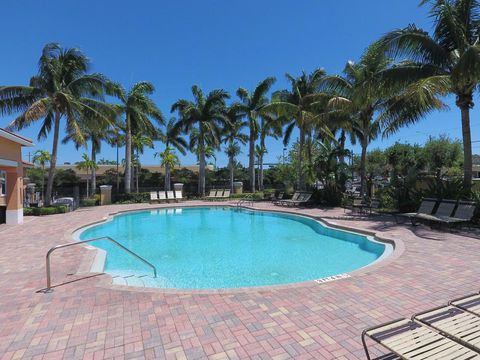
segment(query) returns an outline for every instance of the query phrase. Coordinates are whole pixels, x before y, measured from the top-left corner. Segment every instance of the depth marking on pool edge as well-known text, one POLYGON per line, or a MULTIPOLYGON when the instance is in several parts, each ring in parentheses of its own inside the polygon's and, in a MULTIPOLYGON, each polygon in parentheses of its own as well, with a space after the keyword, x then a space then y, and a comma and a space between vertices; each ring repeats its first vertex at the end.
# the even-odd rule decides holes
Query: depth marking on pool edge
POLYGON ((314 280, 315 283, 320 284, 333 281, 352 277, 348 274, 344 273, 345 274, 342 274, 330 276, 327 277, 314 280))

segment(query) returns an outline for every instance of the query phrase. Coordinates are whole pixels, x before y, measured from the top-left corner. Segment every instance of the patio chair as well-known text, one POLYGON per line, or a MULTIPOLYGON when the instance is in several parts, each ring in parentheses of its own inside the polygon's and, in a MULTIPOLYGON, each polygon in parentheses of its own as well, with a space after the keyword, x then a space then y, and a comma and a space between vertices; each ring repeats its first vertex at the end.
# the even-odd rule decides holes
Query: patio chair
POLYGON ((166 202, 167 200, 166 196, 166 192, 164 191, 160 191, 158 192, 159 196, 158 198, 159 202, 166 202))
POLYGON ((271 194, 269 201, 274 202, 281 200, 282 200, 284 196, 284 192, 280 192, 279 191, 278 196, 275 192, 271 194))
POLYGON ((286 204, 288 206, 306 206, 306 205, 311 203, 311 199, 312 193, 301 193, 299 197, 295 200, 291 201, 286 204))
POLYGON ((297 192, 294 193, 291 199, 281 200, 279 200, 273 203, 276 205, 287 205, 295 200, 296 202, 302 193, 297 191, 297 192))
POLYGON ((412 319, 422 323, 436 330, 458 342, 478 352, 480 357, 480 317, 470 312, 465 311, 457 307, 446 305, 414 315, 412 319))
POLYGON ((229 189, 225 189, 222 196, 224 198, 229 198, 231 193, 231 190, 229 189))
POLYGON ((431 215, 437 202, 437 200, 432 198, 423 198, 417 212, 407 213, 394 214, 395 219, 398 224, 399 222, 398 220, 400 216, 400 218, 404 218, 404 221, 411 218, 416 216, 417 215, 422 214, 431 215))
POLYGON ((450 301, 449 304, 456 307, 474 314, 478 316, 480 316, 480 294, 472 294, 474 295, 469 295, 461 298, 450 301))
POLYGON ((353 201, 351 208, 352 213, 355 212, 364 213, 369 206, 365 199, 359 198, 354 198, 353 201))
POLYGON ((458 225, 463 223, 467 223, 471 221, 474 215, 476 208, 476 203, 469 201, 460 201, 455 212, 451 217, 447 217, 439 216, 433 221, 441 225, 448 225, 446 226, 454 225, 458 225))
POLYGON ((166 191, 166 198, 168 202, 175 202, 175 198, 174 193, 173 191, 166 191))
POLYGON ((175 192, 175 198, 176 202, 183 201, 183 196, 182 191, 178 190, 177 190, 175 192))
POLYGON ((216 198, 216 196, 217 190, 215 189, 211 189, 208 196, 204 197, 207 199, 212 199, 216 198))
POLYGON ((150 194, 150 203, 159 202, 158 193, 157 191, 151 191, 150 194))
POLYGON ((421 213, 417 214, 411 218, 412 225, 416 225, 418 221, 425 221, 431 224, 438 223, 442 222, 442 219, 448 218, 451 216, 454 209, 456 205, 456 200, 442 200, 437 210, 434 215, 423 214, 421 213))
POLYGON ((222 198, 224 193, 224 190, 222 189, 218 189, 220 190, 217 190, 216 194, 216 198, 222 198))
POLYGON ((480 354, 461 344, 433 330, 414 321, 406 319, 400 319, 394 321, 367 329, 362 332, 362 341, 367 360, 372 360, 365 341, 367 337, 389 350, 392 353, 379 358, 380 359, 441 359, 445 360, 462 359, 480 359, 480 354))

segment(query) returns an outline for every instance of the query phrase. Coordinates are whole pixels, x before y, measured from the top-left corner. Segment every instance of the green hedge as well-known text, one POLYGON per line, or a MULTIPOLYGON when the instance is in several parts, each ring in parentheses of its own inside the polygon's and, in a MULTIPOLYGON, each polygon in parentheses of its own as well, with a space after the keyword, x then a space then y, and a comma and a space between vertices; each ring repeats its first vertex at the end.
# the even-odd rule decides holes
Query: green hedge
POLYGON ((97 205, 97 199, 95 198, 85 198, 87 199, 82 199, 80 202, 80 206, 83 207, 89 207, 97 205))
POLYGON ((114 195, 113 203, 117 203, 123 204, 140 203, 148 203, 150 200, 150 193, 148 192, 144 192, 140 193, 133 193, 125 194, 123 193, 114 195))
POLYGON ((32 208, 24 208, 23 211, 25 216, 38 216, 49 215, 65 213, 69 210, 66 206, 61 205, 61 206, 50 207, 32 208))

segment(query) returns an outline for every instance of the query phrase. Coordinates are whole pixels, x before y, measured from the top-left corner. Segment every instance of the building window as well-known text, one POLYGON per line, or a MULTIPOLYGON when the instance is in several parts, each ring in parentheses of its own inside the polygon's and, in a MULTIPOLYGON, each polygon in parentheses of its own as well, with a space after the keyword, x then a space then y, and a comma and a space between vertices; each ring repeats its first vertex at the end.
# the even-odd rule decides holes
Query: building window
POLYGON ((6 172, 0 170, 0 196, 6 196, 6 172))

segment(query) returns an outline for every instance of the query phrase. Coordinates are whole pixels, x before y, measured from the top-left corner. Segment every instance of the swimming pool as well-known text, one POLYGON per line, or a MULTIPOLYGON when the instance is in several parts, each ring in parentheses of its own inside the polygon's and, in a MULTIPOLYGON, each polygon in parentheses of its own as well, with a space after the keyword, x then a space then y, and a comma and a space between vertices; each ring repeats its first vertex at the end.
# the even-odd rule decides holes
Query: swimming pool
POLYGON ((155 265, 158 272, 157 278, 153 278, 150 268, 130 255, 106 241, 97 241, 91 244, 107 252, 104 271, 112 275, 116 283, 151 287, 193 289, 233 288, 285 284, 317 279, 348 272, 368 265, 380 258, 385 251, 386 246, 362 235, 330 228, 310 218, 282 213, 249 210, 226 207, 186 207, 130 212, 117 215, 108 221, 88 227, 79 234, 81 240, 109 236, 155 265))

